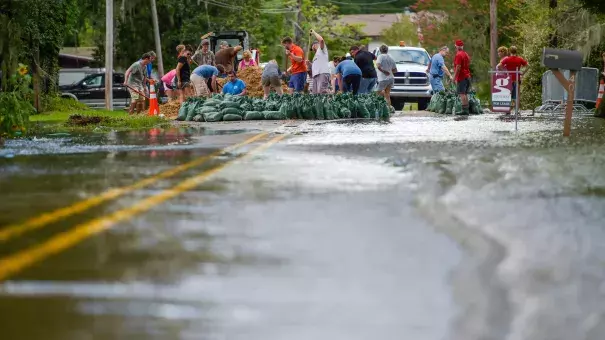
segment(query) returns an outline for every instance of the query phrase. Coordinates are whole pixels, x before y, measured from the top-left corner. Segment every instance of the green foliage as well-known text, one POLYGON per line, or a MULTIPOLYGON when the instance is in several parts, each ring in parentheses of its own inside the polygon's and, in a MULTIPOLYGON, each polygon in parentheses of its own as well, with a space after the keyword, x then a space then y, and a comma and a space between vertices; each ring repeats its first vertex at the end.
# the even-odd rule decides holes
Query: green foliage
POLYGON ((418 42, 417 26, 412 22, 408 16, 403 16, 401 20, 395 23, 390 27, 382 31, 381 34, 384 42, 388 45, 398 45, 401 40, 405 41, 407 46, 416 46, 418 42))
POLYGON ((73 112, 77 110, 85 110, 89 108, 84 104, 71 98, 65 98, 53 93, 47 95, 42 98, 42 104, 45 112, 51 111, 60 112, 73 112))
POLYGON ((0 94, 0 138, 7 137, 19 136, 27 130, 29 119, 29 115, 33 113, 34 109, 30 102, 32 91, 30 88, 31 78, 27 73, 26 66, 21 64, 17 73, 12 73, 5 83, 3 91, 0 94))

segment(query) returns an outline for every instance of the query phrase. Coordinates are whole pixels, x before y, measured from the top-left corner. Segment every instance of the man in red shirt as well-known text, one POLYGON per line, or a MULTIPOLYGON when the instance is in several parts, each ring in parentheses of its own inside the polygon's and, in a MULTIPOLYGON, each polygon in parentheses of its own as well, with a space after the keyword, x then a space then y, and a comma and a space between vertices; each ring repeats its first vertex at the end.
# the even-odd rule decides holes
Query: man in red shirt
POLYGON ((307 75, 307 66, 305 60, 304 53, 301 47, 295 45, 290 37, 287 37, 282 40, 282 44, 286 50, 286 55, 290 58, 292 65, 287 71, 291 74, 290 80, 288 85, 290 94, 294 93, 294 91, 299 92, 303 92, 305 87, 307 75))
POLYGON ((454 80, 457 85, 457 91, 460 97, 462 104, 462 114, 467 115, 469 114, 469 105, 468 96, 467 96, 471 89, 470 58, 467 53, 463 50, 464 46, 462 40, 456 40, 455 44, 457 52, 454 61, 455 72, 454 76, 454 80))
MULTIPOLYGON (((527 61, 521 57, 517 55, 517 46, 510 46, 509 51, 510 55, 501 60, 501 61, 497 66, 497 70, 501 70, 504 69, 508 71, 513 71, 520 70, 529 66, 527 61)), ((521 84, 521 80, 517 81, 517 74, 511 74, 512 88, 512 97, 513 101, 511 102, 512 106, 516 100, 517 86, 521 84)))

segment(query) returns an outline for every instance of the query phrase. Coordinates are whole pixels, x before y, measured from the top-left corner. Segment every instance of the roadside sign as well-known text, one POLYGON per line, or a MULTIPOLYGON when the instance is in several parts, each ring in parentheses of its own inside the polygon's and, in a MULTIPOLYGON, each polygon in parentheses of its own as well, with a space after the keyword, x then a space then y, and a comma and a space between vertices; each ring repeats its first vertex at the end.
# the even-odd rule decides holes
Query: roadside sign
POLYGON ((491 93, 492 95, 491 99, 493 112, 509 113, 511 112, 512 90, 512 81, 509 73, 500 72, 492 73, 492 89, 491 93))

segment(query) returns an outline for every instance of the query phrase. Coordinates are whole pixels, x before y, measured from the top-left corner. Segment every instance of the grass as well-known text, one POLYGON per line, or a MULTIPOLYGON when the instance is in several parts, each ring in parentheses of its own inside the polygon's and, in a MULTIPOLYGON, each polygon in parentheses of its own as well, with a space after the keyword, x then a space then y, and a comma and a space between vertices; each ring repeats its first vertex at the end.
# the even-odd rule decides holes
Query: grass
POLYGON ((125 111, 119 111, 97 110, 86 109, 67 112, 63 111, 54 111, 30 116, 30 132, 34 134, 43 133, 69 132, 102 131, 147 129, 157 127, 166 127, 170 125, 169 121, 163 118, 155 117, 150 117, 145 114, 134 115, 130 115, 125 111), (77 115, 88 117, 100 117, 100 122, 96 124, 83 125, 85 126, 71 124, 70 116, 77 115))

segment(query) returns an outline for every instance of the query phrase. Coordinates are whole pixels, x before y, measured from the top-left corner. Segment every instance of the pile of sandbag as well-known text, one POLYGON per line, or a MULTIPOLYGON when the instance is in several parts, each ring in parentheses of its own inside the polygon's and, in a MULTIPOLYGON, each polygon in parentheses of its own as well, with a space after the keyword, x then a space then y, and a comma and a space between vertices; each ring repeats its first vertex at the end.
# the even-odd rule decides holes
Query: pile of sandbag
POLYGON ((217 94, 208 99, 196 97, 187 99, 180 108, 177 120, 214 122, 221 121, 256 120, 282 120, 291 119, 326 120, 352 118, 359 118, 383 120, 388 120, 390 116, 390 109, 383 97, 373 94, 362 95, 343 94, 331 95, 309 95, 299 94, 278 96, 273 93, 267 100, 242 96, 221 95, 217 94))
MULTIPOLYGON (((258 97, 262 98, 264 95, 261 79, 263 70, 259 67, 248 67, 243 70, 238 72, 237 75, 246 85, 247 92, 247 96, 254 97, 258 97)), ((217 82, 221 90, 228 80, 228 78, 217 78, 217 82)), ((288 90, 288 86, 282 82, 282 89, 285 94, 288 90)))
MULTIPOLYGON (((462 114, 462 104, 459 96, 454 90, 448 90, 444 91, 441 91, 433 95, 427 108, 427 111, 443 114, 451 114, 458 115, 462 114)), ((472 91, 468 96, 469 100, 469 114, 482 114, 483 112, 480 101, 472 91)))

